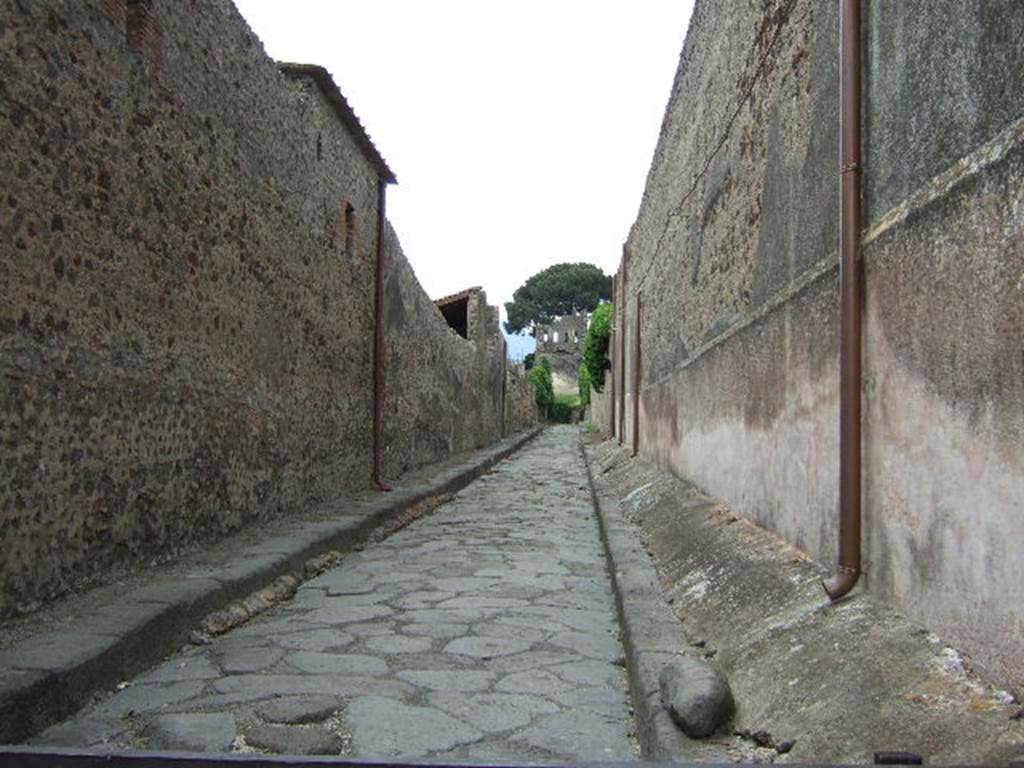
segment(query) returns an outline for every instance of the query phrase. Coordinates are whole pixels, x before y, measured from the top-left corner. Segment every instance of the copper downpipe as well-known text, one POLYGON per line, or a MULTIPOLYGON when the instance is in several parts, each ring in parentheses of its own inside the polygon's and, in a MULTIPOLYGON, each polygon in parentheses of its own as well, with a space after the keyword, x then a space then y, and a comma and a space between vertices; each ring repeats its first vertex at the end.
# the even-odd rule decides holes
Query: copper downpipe
POLYGON ((383 482, 382 473, 383 410, 384 386, 384 356, 383 352, 384 334, 383 322, 384 276, 384 242, 386 230, 386 179, 380 178, 378 182, 378 208, 375 279, 374 284, 374 334, 373 357, 373 410, 372 441, 373 457, 372 482, 379 490, 386 491, 392 490, 383 482))
POLYGON ((639 452, 640 437, 639 433, 640 421, 641 368, 641 320, 642 292, 638 291, 636 297, 635 332, 634 392, 633 399, 633 438, 632 455, 637 456, 639 452))
POLYGON ((625 364, 626 352, 626 313, 628 301, 628 294, 626 288, 629 257, 629 251, 624 245, 622 260, 620 293, 621 299, 621 330, 619 344, 620 354, 619 364, 620 372, 619 415, 618 441, 620 445, 624 445, 625 421, 626 368, 625 364))
POLYGON ((611 414, 611 436, 615 438, 617 430, 616 412, 617 400, 615 367, 617 362, 616 348, 618 339, 618 313, 619 297, 618 275, 617 273, 612 282, 612 333, 609 351, 612 357, 612 363, 609 377, 610 383, 609 395, 611 414))
POLYGON ((862 219, 861 214, 861 13, 860 0, 840 0, 840 76, 841 80, 840 137, 841 188, 840 195, 840 293, 841 309, 840 354, 840 410, 839 547, 837 574, 822 585, 832 601, 840 599, 854 587, 861 573, 861 386, 862 372, 860 247, 862 219))

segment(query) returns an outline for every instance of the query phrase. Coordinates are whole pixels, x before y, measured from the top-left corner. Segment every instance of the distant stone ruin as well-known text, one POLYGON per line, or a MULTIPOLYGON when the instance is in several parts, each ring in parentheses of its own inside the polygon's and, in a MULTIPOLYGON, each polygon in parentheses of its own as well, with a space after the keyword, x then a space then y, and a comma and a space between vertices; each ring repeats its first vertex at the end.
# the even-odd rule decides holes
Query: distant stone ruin
POLYGON ((535 354, 537 362, 544 357, 551 363, 554 390, 556 394, 570 395, 578 393, 578 376, 582 358, 582 346, 589 324, 590 313, 576 313, 572 315, 557 318, 550 324, 536 326, 535 333, 537 345, 535 354))

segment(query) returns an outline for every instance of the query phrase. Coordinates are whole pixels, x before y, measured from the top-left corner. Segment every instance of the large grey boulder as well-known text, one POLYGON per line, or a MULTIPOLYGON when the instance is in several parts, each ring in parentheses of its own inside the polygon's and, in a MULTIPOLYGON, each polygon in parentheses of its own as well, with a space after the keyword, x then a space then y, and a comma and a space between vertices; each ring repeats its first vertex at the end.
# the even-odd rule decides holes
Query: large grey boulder
POLYGON ((682 655, 663 669, 659 677, 661 699, 675 724, 690 738, 704 738, 711 735, 730 720, 735 711, 735 703, 727 678, 704 660, 682 655))

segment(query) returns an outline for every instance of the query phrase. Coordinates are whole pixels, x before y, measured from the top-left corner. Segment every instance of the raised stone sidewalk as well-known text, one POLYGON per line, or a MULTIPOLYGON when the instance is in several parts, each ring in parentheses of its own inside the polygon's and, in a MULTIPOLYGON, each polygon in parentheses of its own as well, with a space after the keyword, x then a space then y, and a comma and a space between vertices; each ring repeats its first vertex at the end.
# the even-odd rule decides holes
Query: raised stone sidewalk
POLYGON ((77 711, 95 696, 136 675, 186 643, 204 617, 269 585, 284 575, 299 579, 323 553, 353 550, 459 490, 537 435, 536 430, 507 439, 486 449, 414 475, 388 493, 378 493, 356 500, 342 500, 340 508, 313 521, 288 521, 274 534, 254 542, 252 534, 232 551, 230 541, 219 544, 205 564, 183 572, 179 569, 141 580, 128 592, 111 587, 80 598, 78 607, 69 607, 54 628, 27 636, 0 651, 0 745, 20 742, 77 711))

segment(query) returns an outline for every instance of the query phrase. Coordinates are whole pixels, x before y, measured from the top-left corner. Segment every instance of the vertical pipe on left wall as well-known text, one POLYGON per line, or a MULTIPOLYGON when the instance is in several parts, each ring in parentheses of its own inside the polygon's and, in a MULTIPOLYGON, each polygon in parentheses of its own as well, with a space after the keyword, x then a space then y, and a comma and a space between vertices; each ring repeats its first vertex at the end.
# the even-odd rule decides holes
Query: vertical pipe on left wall
POLYGON ((383 481, 382 473, 383 433, 384 362, 383 346, 384 340, 383 315, 383 305, 384 291, 383 287, 385 226, 386 216, 386 181, 381 177, 378 181, 378 204, 375 281, 374 312, 373 379, 373 473, 372 482, 379 490, 386 491, 392 490, 383 481))

